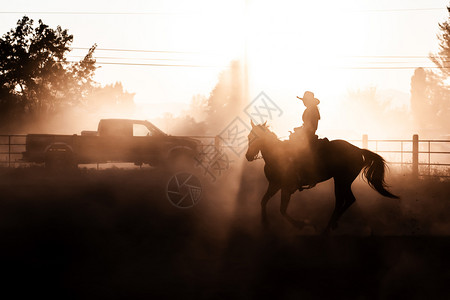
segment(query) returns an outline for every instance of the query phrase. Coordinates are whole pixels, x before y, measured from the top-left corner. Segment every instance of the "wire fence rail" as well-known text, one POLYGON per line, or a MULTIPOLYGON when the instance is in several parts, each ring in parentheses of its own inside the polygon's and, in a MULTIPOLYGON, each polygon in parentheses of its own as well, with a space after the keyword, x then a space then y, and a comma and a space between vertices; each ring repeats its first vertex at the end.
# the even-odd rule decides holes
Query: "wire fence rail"
POLYGON ((26 145, 26 135, 0 135, 0 166, 5 167, 15 167, 26 164, 22 159, 23 152, 25 151, 26 145))
POLYGON ((349 141, 354 144, 363 148, 371 150, 383 156, 392 167, 398 167, 404 173, 410 173, 414 176, 433 176, 446 178, 450 178, 450 140, 437 140, 439 139, 420 140, 418 135, 414 134, 411 140, 394 139, 390 140, 370 140, 367 135, 363 135, 361 140, 355 140, 349 141))
MULTIPOLYGON (((450 140, 420 140, 418 135, 413 135, 411 140, 396 139, 374 140, 369 139, 367 135, 363 135, 361 140, 349 140, 352 144, 375 152, 384 157, 390 166, 404 173, 410 173, 414 176, 420 177, 427 176, 445 177, 450 178, 450 140)), ((23 161, 22 155, 26 148, 26 135, 0 135, 0 167, 14 167, 32 165, 28 162, 23 161)), ((200 140, 205 144, 214 143, 214 147, 219 151, 223 150, 229 146, 223 144, 218 136, 190 136, 200 140)))

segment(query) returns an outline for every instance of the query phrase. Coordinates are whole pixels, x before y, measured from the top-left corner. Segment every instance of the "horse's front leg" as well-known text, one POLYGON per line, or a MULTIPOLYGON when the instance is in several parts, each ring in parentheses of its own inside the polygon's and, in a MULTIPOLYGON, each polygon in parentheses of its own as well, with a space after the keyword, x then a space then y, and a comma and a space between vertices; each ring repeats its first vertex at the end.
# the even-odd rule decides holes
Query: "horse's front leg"
POLYGON ((261 201, 261 212, 262 222, 264 226, 268 226, 268 222, 266 208, 268 201, 280 190, 280 186, 278 184, 271 182, 269 182, 269 184, 268 188, 261 201))
POLYGON ((291 189, 283 188, 282 187, 281 194, 281 200, 280 211, 283 216, 294 226, 300 229, 301 229, 306 225, 308 225, 304 222, 295 220, 290 216, 287 214, 287 210, 292 193, 296 191, 291 191, 291 189))

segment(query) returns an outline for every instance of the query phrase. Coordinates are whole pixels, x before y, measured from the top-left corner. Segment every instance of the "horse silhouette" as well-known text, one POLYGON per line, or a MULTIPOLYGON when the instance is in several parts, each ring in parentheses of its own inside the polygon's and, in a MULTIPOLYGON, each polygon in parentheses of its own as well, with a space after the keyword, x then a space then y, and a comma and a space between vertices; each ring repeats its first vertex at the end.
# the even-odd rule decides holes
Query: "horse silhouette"
MULTIPOLYGON (((370 186, 382 195, 391 198, 399 198, 388 191, 384 180, 386 164, 385 160, 379 155, 371 151, 357 147, 343 140, 333 140, 321 143, 318 151, 316 160, 315 179, 319 182, 334 178, 335 186, 335 207, 329 222, 325 230, 326 234, 337 228, 339 218, 356 200, 351 189, 351 185, 361 171, 370 186)), ((299 188, 296 176, 300 171, 297 164, 293 163, 292 154, 292 141, 280 141, 275 134, 269 130, 266 124, 256 125, 251 121, 252 129, 248 136, 248 149, 246 155, 248 162, 256 159, 260 151, 265 162, 264 173, 269 182, 269 186, 261 201, 262 215, 262 221, 264 225, 268 225, 266 206, 270 198, 281 189, 281 199, 280 212, 290 223, 299 228, 308 225, 304 222, 295 220, 287 214, 287 210, 291 195, 299 188)))

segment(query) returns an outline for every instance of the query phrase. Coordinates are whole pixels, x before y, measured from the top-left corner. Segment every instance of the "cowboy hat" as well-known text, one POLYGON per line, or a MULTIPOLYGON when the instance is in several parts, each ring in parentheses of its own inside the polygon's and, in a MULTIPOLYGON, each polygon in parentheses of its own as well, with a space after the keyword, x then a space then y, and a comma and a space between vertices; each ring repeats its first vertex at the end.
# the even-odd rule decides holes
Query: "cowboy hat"
POLYGON ((309 91, 306 91, 304 94, 303 98, 301 98, 297 96, 297 98, 303 101, 305 105, 310 105, 308 104, 317 105, 321 102, 316 98, 314 98, 314 93, 309 91))

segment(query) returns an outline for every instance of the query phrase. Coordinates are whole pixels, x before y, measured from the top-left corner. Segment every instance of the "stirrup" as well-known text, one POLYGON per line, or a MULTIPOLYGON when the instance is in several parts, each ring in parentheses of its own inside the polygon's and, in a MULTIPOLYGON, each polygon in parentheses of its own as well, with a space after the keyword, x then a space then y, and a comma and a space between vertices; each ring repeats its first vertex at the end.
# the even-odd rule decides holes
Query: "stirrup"
POLYGON ((311 188, 315 187, 316 183, 305 184, 301 182, 299 178, 296 179, 298 179, 297 184, 297 189, 300 191, 307 189, 311 189, 311 188))
POLYGON ((312 183, 307 185, 302 186, 303 189, 310 189, 316 186, 316 183, 312 183))
POLYGON ((297 187, 299 191, 305 190, 306 189, 310 189, 316 186, 317 182, 304 184, 304 183, 301 182, 301 179, 298 175, 297 178, 297 187))

